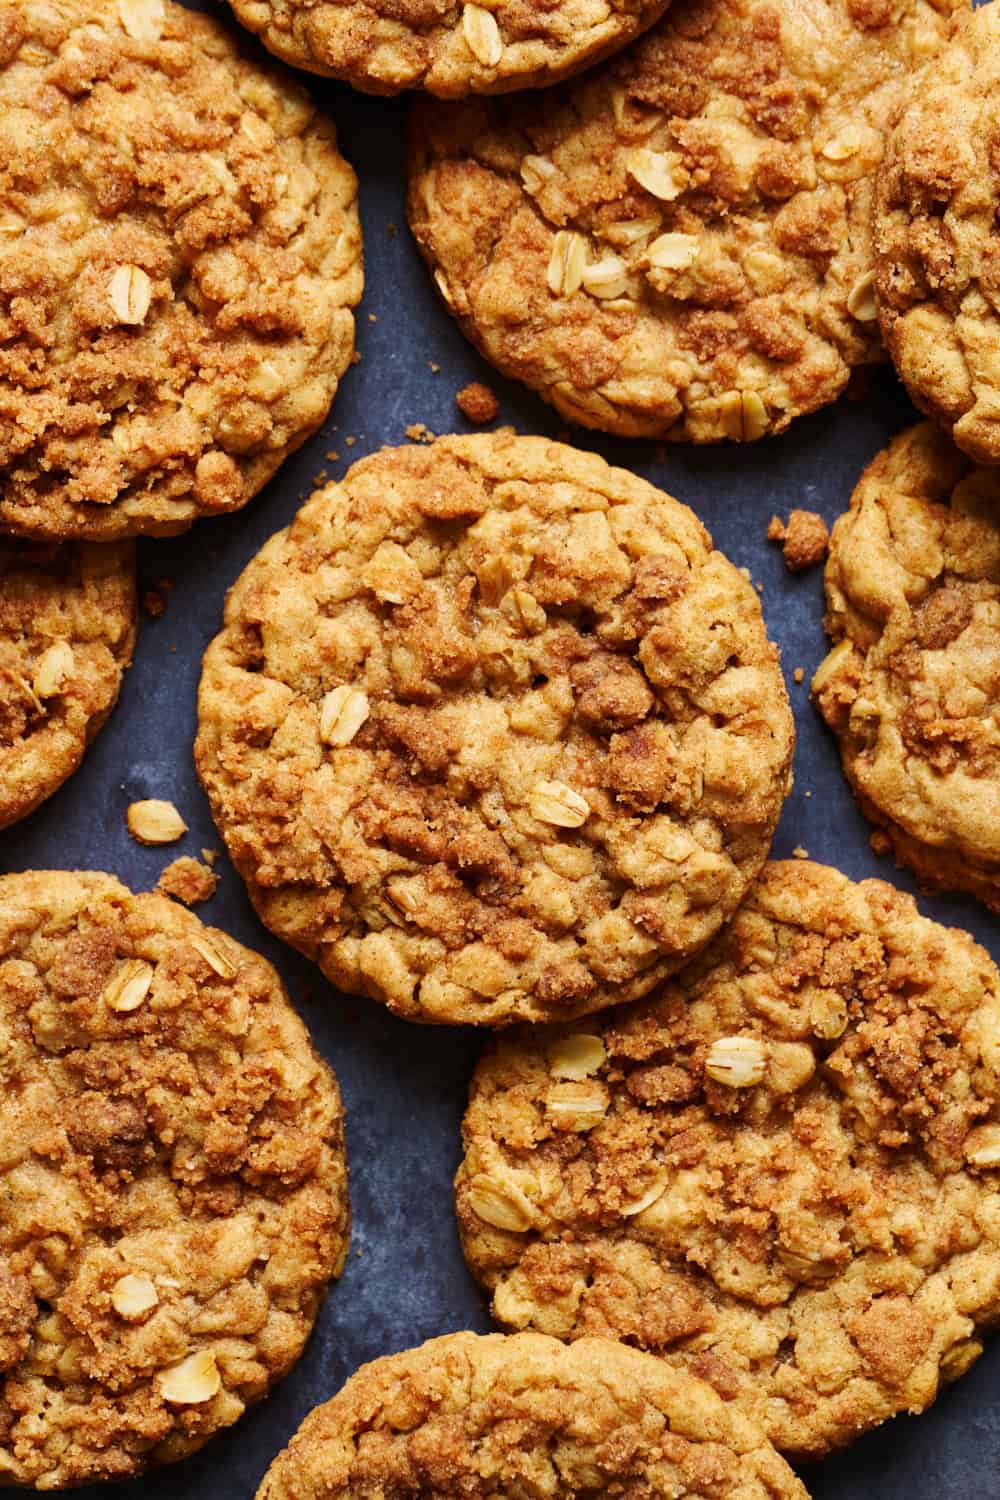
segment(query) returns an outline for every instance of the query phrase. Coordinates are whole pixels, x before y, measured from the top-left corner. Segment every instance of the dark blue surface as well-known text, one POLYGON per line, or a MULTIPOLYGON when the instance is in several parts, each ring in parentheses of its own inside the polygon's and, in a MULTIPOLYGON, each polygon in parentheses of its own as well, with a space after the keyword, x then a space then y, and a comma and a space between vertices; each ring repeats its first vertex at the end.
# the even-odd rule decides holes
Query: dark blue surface
MULTIPOLYGON (((143 544, 140 563, 147 585, 166 575, 176 580, 164 618, 144 624, 119 706, 77 775, 32 818, 0 835, 0 868, 103 868, 140 890, 152 886, 171 857, 221 845, 196 779, 191 756, 200 655, 219 625, 225 590, 269 535, 290 519, 322 470, 337 478, 353 460, 383 445, 404 442, 406 426, 420 421, 436 433, 471 430, 454 406, 454 393, 470 379, 485 379, 502 399, 501 419, 523 432, 565 435, 562 422, 538 398, 494 375, 465 342, 442 308, 406 231, 403 197, 403 103, 362 97, 341 86, 306 80, 339 124, 342 148, 360 174, 368 289, 358 315, 359 364, 347 374, 329 422, 242 514, 200 524, 183 538, 143 544), (142 849, 127 837, 123 815, 130 800, 163 796, 177 803, 192 831, 167 851, 142 849)), ((450 1179, 458 1158, 458 1129, 469 1071, 481 1039, 471 1032, 407 1026, 371 1003, 337 996, 313 967, 263 932, 224 856, 219 893, 199 914, 266 954, 276 964, 342 1085, 348 1111, 354 1233, 346 1273, 328 1299, 302 1363, 272 1397, 194 1459, 114 1490, 120 1500, 249 1500, 271 1459, 312 1406, 334 1392, 360 1362, 450 1330, 490 1327, 485 1307, 461 1260, 453 1222, 450 1179)), ((867 832, 839 771, 833 744, 809 703, 808 679, 824 652, 821 569, 793 579, 764 535, 770 515, 804 505, 833 520, 844 507, 862 467, 914 415, 889 370, 880 370, 866 395, 797 422, 786 436, 749 447, 672 448, 660 460, 653 444, 619 442, 578 431, 573 440, 654 481, 693 507, 729 556, 763 586, 762 603, 771 635, 781 646, 799 732, 795 787, 784 812, 774 851, 785 856, 798 845, 856 878, 877 874, 913 891, 913 880, 872 855, 867 832), (803 686, 791 679, 798 665, 806 669, 803 686)), ((979 1365, 920 1419, 900 1419, 804 1476, 816 1500, 993 1500, 1000 1490, 1000 1348, 989 1349, 979 1365)), ((1000 923, 972 901, 937 897, 920 902, 928 915, 969 928, 1000 958, 1000 923)), ((99 1488, 76 1492, 97 1500, 99 1488)))

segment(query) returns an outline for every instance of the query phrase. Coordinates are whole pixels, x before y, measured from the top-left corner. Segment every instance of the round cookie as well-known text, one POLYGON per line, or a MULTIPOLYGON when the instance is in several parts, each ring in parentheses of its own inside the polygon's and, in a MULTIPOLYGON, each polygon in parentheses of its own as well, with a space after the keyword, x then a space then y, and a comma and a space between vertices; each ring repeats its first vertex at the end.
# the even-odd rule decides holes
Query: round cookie
POLYGON ((812 679, 814 699, 838 739, 844 770, 865 815, 877 823, 896 854, 928 887, 969 891, 1000 911, 1000 752, 995 729, 1000 679, 1000 476, 976 467, 937 429, 926 422, 901 434, 865 471, 846 511, 833 528, 826 574, 826 628, 835 645, 812 679))
POLYGON ((475 1073, 464 1128, 465 1155, 456 1180, 458 1223, 470 1267, 492 1294, 494 1314, 505 1327, 530 1327, 571 1340, 584 1335, 614 1335, 696 1373, 764 1428, 777 1448, 803 1456, 821 1456, 897 1412, 922 1410, 982 1352, 975 1332, 1000 1314, 1000 973, 967 934, 922 919, 910 897, 877 880, 855 885, 831 868, 793 861, 769 865, 731 924, 693 964, 648 1000, 580 1027, 525 1028, 501 1037, 475 1073))
POLYGON ((487 5, 461 0, 284 0, 230 0, 239 21, 259 36, 271 52, 293 65, 320 74, 342 78, 365 93, 390 94, 417 87, 445 98, 542 86, 595 63, 632 39, 661 15, 669 0, 493 0, 487 5))
POLYGON ((580 1494, 649 1492, 689 1500, 808 1500, 804 1487, 758 1430, 702 1383, 635 1350, 600 1339, 587 1339, 570 1348, 538 1334, 480 1336, 457 1332, 362 1366, 334 1398, 313 1411, 268 1471, 255 1500, 342 1500, 366 1494, 433 1497, 462 1495, 472 1500, 513 1492, 569 1500, 580 1494))
POLYGON ((275 971, 263 960, 161 895, 133 895, 109 875, 34 871, 0 878, 0 1023, 4 1103, 0 1125, 0 1473, 3 1483, 48 1490, 135 1475, 148 1466, 184 1458, 234 1421, 292 1367, 302 1351, 329 1280, 339 1273, 347 1250, 348 1208, 342 1108, 333 1074, 315 1053, 275 971))
POLYGON ((965 17, 953 41, 929 70, 915 74, 897 107, 877 185, 875 207, 876 295, 883 335, 914 404, 949 430, 958 445, 978 463, 1000 464, 1000 318, 996 309, 997 263, 1000 245, 996 224, 999 184, 988 146, 1000 132, 1000 18, 994 5, 984 5, 965 17))
POLYGON ((354 175, 337 151, 334 130, 288 76, 242 60, 234 40, 216 23, 168 0, 2 0, 0 21, 0 526, 26 536, 100 540, 183 531, 197 516, 241 507, 324 419, 353 349, 353 308, 362 293, 361 250, 354 175))
POLYGON ((410 225, 443 296, 469 338, 500 370, 534 387, 569 420, 619 434, 695 441, 754 440, 837 398, 855 365, 881 357, 871 279, 870 213, 873 171, 881 156, 883 128, 901 78, 948 35, 950 14, 967 0, 835 0, 803 9, 797 0, 677 0, 663 20, 627 53, 557 94, 538 99, 419 106, 412 131, 410 225))
POLYGON ((0 538, 0 828, 27 816, 79 767, 86 749, 105 722, 117 700, 123 673, 131 661, 136 635, 136 591, 134 545, 128 542, 102 546, 69 542, 62 547, 0 538))
POLYGON ((560 1019, 640 996, 697 951, 734 909, 764 860, 788 785, 794 730, 776 651, 766 638, 757 595, 685 506, 596 456, 506 431, 378 452, 317 493, 251 563, 228 596, 224 628, 206 652, 199 697, 198 768, 220 830, 264 924, 312 958, 340 989, 373 996, 410 1020, 501 1025, 519 1019, 560 1019))

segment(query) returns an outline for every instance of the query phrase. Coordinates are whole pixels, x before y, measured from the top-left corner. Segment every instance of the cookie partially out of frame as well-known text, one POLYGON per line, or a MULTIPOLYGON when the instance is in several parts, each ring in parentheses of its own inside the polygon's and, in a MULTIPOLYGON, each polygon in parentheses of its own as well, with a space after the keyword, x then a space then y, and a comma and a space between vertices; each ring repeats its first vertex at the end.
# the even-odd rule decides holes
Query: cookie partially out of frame
POLYGON ((1000 236, 997 229, 998 186, 992 146, 1000 130, 1000 18, 994 5, 983 5, 966 16, 953 42, 929 69, 913 74, 897 109, 877 187, 874 227, 877 270, 875 288, 884 337, 913 402, 950 432, 956 443, 978 463, 1000 464, 1000 318, 996 306, 1000 272, 1000 236))
POLYGON ((130 542, 102 546, 72 543, 56 546, 0 538, 0 828, 27 816, 78 768, 86 749, 105 722, 117 700, 123 673, 130 663, 135 641, 137 616, 134 549, 130 542))
POLYGON ((854 884, 836 871, 803 861, 769 864, 734 920, 698 959, 649 999, 574 1027, 526 1028, 503 1035, 476 1070, 464 1125, 465 1155, 456 1180, 458 1217, 465 1253, 504 1327, 536 1329, 571 1341, 589 1335, 616 1336, 710 1382, 729 1404, 762 1425, 778 1449, 816 1458, 897 1413, 922 1410, 983 1351, 978 1334, 1000 1311, 1000 973, 968 935, 921 918, 912 899, 879 880, 854 884))
POLYGON ((337 151, 334 131, 289 76, 243 60, 234 38, 214 21, 166 0, 5 0, 0 5, 0 526, 27 536, 100 540, 181 531, 200 515, 231 511, 243 505, 322 422, 353 351, 353 308, 361 294, 361 245, 354 174, 337 151))
POLYGON ((470 0, 250 0, 230 0, 237 17, 276 55, 299 68, 344 79, 358 89, 377 94, 394 94, 406 88, 420 88, 445 98, 546 85, 593 63, 626 44, 660 15, 669 0, 493 0, 486 6, 470 0))
POLYGON ((933 424, 923 423, 903 433, 869 465, 833 531, 826 573, 827 631, 835 644, 812 681, 815 700, 838 740, 843 768, 864 812, 882 830, 900 861, 914 870, 927 887, 969 891, 1000 911, 1000 751, 996 731, 1000 685, 1000 474, 976 467, 933 424))
POLYGON ((266 1474, 256 1500, 341 1500, 368 1495, 452 1497, 458 1494, 476 1500, 517 1491, 567 1500, 581 1494, 649 1492, 690 1500, 807 1500, 805 1488, 756 1428, 699 1381, 644 1354, 597 1338, 568 1347, 538 1334, 480 1336, 457 1332, 362 1366, 335 1397, 312 1412, 266 1474))
POLYGON ((757 439, 836 399, 855 366, 882 357, 872 286, 870 200, 891 106, 908 71, 939 48, 966 0, 834 0, 805 8, 796 0, 678 0, 640 43, 556 94, 454 105, 421 102, 414 119, 409 204, 410 223, 444 299, 473 343, 499 369, 535 388, 569 420, 614 433, 700 442, 757 439))
POLYGON ((160 895, 134 895, 103 874, 35 872, 0 878, 0 1025, 4 1103, 0 1125, 0 1482, 45 1490, 126 1477, 190 1454, 262 1398, 301 1355, 327 1285, 342 1267, 349 1228, 342 1110, 334 1076, 315 1052, 275 972, 265 961, 160 895))
POLYGON ((338 988, 374 997, 411 1020, 495 1025, 579 1014, 639 996, 697 951, 734 909, 765 859, 787 787, 794 732, 784 684, 752 584, 718 551, 691 511, 637 477, 561 444, 503 433, 442 439, 428 448, 383 449, 313 496, 290 525, 267 543, 229 593, 224 628, 206 652, 199 696, 198 767, 215 819, 264 923, 316 961, 338 988))

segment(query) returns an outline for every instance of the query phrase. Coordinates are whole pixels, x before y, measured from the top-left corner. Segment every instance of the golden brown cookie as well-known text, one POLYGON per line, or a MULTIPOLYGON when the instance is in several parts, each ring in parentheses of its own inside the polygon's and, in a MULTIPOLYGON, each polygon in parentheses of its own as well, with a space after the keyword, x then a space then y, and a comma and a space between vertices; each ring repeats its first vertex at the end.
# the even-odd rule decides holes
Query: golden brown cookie
POLYGON ((1000 973, 968 935, 921 918, 912 899, 877 880, 855 885, 836 871, 806 862, 770 863, 732 923, 695 962, 648 1000, 580 1027, 523 1028, 502 1037, 477 1068, 464 1125, 465 1156, 456 1179, 458 1217, 465 1253, 505 1327, 536 1329, 570 1340, 586 1335, 616 1335, 698 1375, 765 1429, 778 1449, 818 1457, 902 1410, 919 1411, 982 1353, 976 1330, 1000 1312, 1000 973))
POLYGON ((752 585, 717 551, 691 511, 639 478, 563 445, 504 432, 441 439, 428 448, 383 449, 316 494, 251 563, 228 596, 224 628, 206 652, 199 698, 198 768, 220 830, 265 925, 315 959, 337 987, 374 997, 412 1020, 500 1025, 519 1019, 559 1019, 639 996, 697 951, 733 910, 765 858, 788 784, 794 733, 785 688, 752 585))
POLYGON ((875 287, 883 333, 895 364, 916 406, 947 428, 958 445, 978 463, 1000 464, 1000 316, 996 310, 1000 253, 997 213, 1000 190, 993 142, 1000 138, 1000 13, 995 5, 983 5, 965 17, 953 42, 931 68, 914 75, 897 107, 877 185, 874 225, 877 269, 875 287))
POLYGON ((571 421, 626 435, 703 441, 758 438, 837 398, 854 366, 881 356, 871 284, 870 204, 889 106, 909 68, 939 47, 962 0, 839 0, 803 6, 798 0, 677 0, 662 21, 630 51, 560 92, 543 98, 418 107, 412 141, 409 219, 443 296, 471 341, 501 370, 535 388, 571 421))
POLYGON ((1000 477, 974 466, 939 430, 926 422, 903 433, 865 470, 846 511, 834 528, 826 574, 827 630, 835 646, 815 674, 812 694, 838 739, 843 767, 864 813, 885 831, 899 860, 913 869, 927 887, 970 891, 1000 911, 1000 750, 996 730, 1000 685, 1000 477))
POLYGON ((86 749, 105 722, 117 699, 124 670, 130 665, 135 642, 137 613, 134 548, 130 542, 103 546, 75 543, 56 546, 0 538, 0 828, 23 818, 51 794, 79 767, 86 749))
POLYGON ((46 871, 0 877, 0 1029, 4 1102, 0 1123, 0 1482, 47 1490, 129 1476, 192 1453, 270 1391, 302 1353, 328 1283, 340 1270, 347 1250, 348 1208, 342 1108, 334 1076, 314 1051, 276 973, 264 960, 160 895, 133 895, 109 875, 46 871))
POLYGON ((570 1348, 537 1334, 479 1336, 457 1332, 362 1366, 334 1398, 312 1412, 266 1474, 256 1500, 336 1500, 385 1494, 475 1500, 512 1492, 568 1500, 579 1494, 648 1492, 681 1500, 808 1500, 805 1489, 758 1430, 701 1382, 646 1355, 602 1339, 587 1339, 570 1348))
POLYGON ((468 0, 264 0, 230 0, 238 19, 261 39, 271 52, 299 68, 344 79, 363 92, 390 94, 417 87, 445 98, 542 86, 589 66, 625 45, 661 14, 669 0, 492 0, 486 5, 468 0))
POLYGON ((100 540, 183 531, 197 516, 240 508, 324 419, 353 349, 352 308, 361 294, 361 246, 354 175, 337 151, 334 130, 286 74, 247 63, 221 26, 168 0, 0 0, 0 526, 28 536, 100 540))

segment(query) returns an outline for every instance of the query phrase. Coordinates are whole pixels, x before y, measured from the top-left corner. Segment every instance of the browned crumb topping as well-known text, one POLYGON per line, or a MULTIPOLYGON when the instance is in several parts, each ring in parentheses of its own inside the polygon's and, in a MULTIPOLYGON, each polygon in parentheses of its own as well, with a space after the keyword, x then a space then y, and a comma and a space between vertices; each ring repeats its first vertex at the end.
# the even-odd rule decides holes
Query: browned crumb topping
POLYGON ((193 857, 182 856, 172 862, 162 871, 157 884, 157 890, 189 906, 205 902, 213 897, 218 885, 219 877, 209 867, 193 857))
POLYGON ((457 393, 455 400, 458 407, 467 419, 476 424, 486 424, 495 420, 499 412, 499 401, 490 387, 477 381, 469 384, 457 393))

